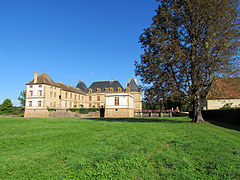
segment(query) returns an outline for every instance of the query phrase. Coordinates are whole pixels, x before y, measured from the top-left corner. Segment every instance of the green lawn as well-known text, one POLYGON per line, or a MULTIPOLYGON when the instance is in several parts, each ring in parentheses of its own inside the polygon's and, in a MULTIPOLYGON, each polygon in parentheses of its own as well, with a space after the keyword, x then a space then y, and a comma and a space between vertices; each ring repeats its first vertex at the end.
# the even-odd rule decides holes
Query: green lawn
POLYGON ((190 119, 185 117, 179 118, 167 118, 143 119, 139 122, 135 119, 128 121, 120 121, 114 120, 110 121, 96 120, 72 119, 35 119, 13 118, 0 118, 0 179, 50 179, 134 179, 138 178, 145 179, 240 179, 240 131, 225 128, 211 124, 207 122, 200 124, 190 123, 190 119))

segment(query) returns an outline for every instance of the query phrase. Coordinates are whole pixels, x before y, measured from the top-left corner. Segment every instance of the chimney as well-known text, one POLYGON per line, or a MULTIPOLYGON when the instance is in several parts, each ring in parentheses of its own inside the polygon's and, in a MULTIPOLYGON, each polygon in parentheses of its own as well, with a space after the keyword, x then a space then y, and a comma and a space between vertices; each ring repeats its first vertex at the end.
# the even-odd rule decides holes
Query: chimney
POLYGON ((37 72, 34 72, 34 83, 37 83, 37 72))
POLYGON ((129 84, 129 78, 127 78, 127 84, 129 84))
POLYGON ((134 78, 136 84, 137 86, 137 77, 134 78))
POLYGON ((125 89, 127 87, 127 83, 125 83, 125 89))
POLYGON ((79 84, 81 81, 82 80, 78 80, 79 84))
POLYGON ((111 78, 110 82, 113 82, 114 80, 115 79, 111 78))

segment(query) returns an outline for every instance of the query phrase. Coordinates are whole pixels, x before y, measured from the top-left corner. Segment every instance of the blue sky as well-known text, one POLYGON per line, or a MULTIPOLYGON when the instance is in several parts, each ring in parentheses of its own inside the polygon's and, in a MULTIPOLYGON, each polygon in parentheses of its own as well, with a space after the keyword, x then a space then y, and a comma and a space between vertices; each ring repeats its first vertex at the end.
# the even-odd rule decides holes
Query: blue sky
POLYGON ((0 2, 0 20, 1 24, 0 33, 0 80, 1 84, 0 93, 0 105, 5 98, 10 98, 15 105, 19 105, 17 98, 21 90, 25 90, 25 84, 33 79, 33 75, 35 71, 39 74, 43 72, 47 73, 56 82, 61 81, 66 84, 76 85, 79 79, 83 80, 88 87, 94 81, 116 79, 124 86, 126 79, 134 76, 134 61, 140 58, 142 50, 138 42, 140 33, 151 24, 153 16, 157 7, 155 0, 78 0, 9 0, 0 2))

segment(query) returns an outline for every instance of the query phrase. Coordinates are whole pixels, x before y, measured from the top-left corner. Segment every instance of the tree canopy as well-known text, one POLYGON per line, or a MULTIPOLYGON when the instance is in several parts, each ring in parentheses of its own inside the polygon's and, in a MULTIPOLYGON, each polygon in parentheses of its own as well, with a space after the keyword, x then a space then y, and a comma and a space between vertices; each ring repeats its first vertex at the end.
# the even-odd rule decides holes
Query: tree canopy
POLYGON ((222 77, 235 75, 239 75, 240 66, 238 57, 240 31, 239 24, 239 0, 157 0, 159 3, 156 14, 153 18, 153 22, 149 28, 146 28, 140 37, 140 42, 144 51, 140 61, 135 61, 136 71, 136 75, 140 76, 143 83, 145 83, 146 97, 149 101, 158 101, 171 96, 188 101, 193 103, 194 115, 193 121, 196 122, 204 121, 201 114, 202 102, 204 100, 215 77, 222 77))
POLYGON ((25 101, 26 95, 26 91, 24 90, 25 91, 21 91, 19 96, 18 99, 19 100, 22 107, 25 107, 25 101))

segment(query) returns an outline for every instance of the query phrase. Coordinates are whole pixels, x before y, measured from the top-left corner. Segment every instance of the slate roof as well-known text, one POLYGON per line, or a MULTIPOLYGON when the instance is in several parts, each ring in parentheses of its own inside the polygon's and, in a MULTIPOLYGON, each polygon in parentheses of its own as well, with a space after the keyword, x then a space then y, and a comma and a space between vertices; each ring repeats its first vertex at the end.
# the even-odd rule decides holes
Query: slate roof
POLYGON ((79 81, 76 87, 80 89, 85 93, 88 93, 88 89, 84 82, 80 80, 79 81))
POLYGON ((89 88, 90 90, 90 88, 92 89, 92 93, 93 93, 97 92, 97 88, 100 88, 101 90, 101 92, 105 92, 105 88, 109 88, 109 91, 111 87, 113 88, 113 92, 118 92, 118 88, 120 87, 123 91, 124 89, 120 83, 118 82, 120 81, 99 81, 97 82, 93 82, 89 88))
POLYGON ((64 90, 76 93, 85 94, 81 89, 74 87, 63 84, 59 82, 60 83, 56 83, 45 73, 40 74, 37 78, 37 82, 35 84, 33 79, 32 81, 31 81, 26 84, 27 85, 41 84, 45 84, 53 86, 58 87, 64 90))
POLYGON ((134 79, 131 79, 130 83, 126 84, 128 85, 126 86, 130 88, 130 91, 137 91, 138 93, 139 89, 139 85, 138 87, 134 79))
POLYGON ((240 99, 240 77, 233 77, 231 78, 219 78, 214 81, 207 96, 208 101, 209 100, 224 99, 240 99))

